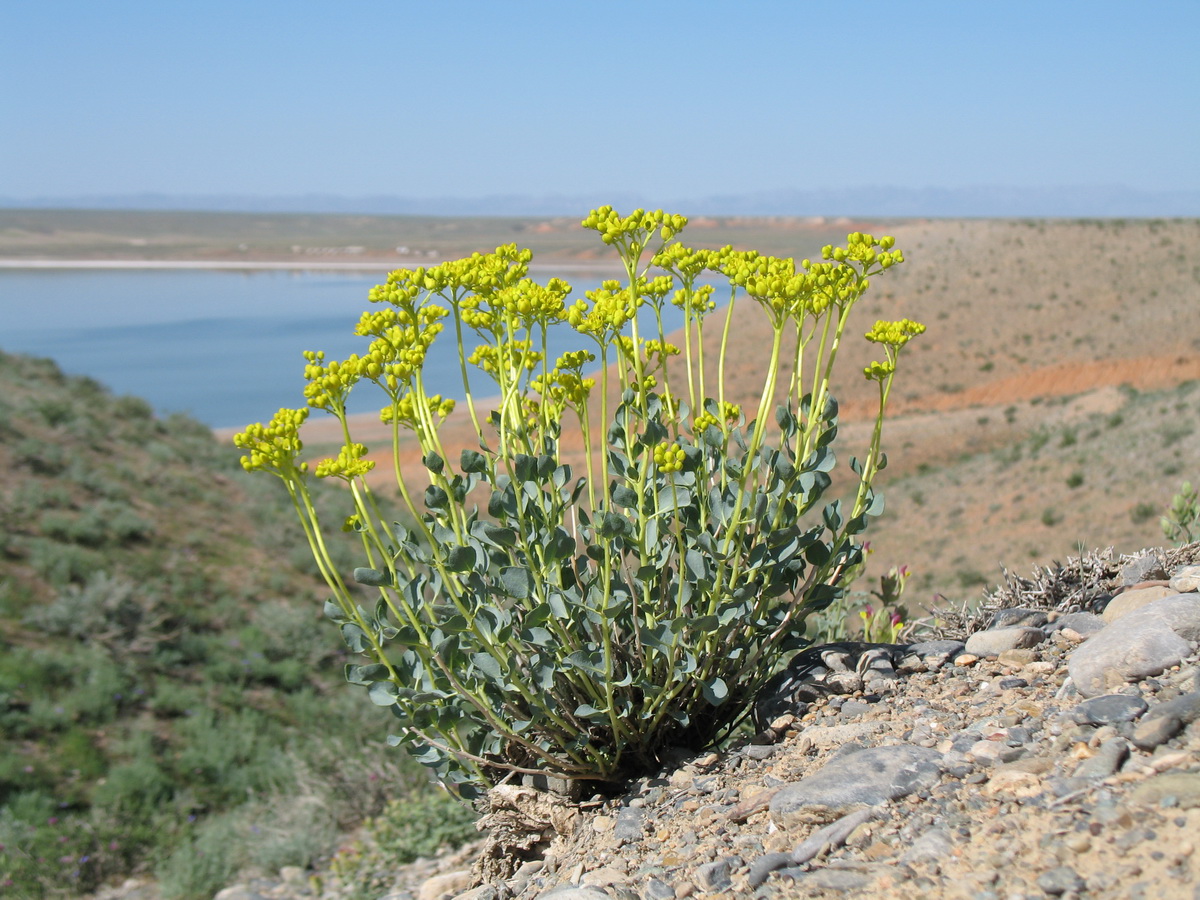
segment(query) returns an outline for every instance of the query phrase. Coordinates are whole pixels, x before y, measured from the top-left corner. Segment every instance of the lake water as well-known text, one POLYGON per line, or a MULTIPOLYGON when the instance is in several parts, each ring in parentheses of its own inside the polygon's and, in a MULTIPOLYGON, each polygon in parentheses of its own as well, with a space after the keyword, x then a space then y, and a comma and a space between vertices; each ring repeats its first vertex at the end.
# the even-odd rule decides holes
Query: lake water
MULTIPOLYGON (((0 350, 54 358, 66 373, 93 376, 116 393, 145 397, 159 412, 187 412, 213 427, 240 426, 269 418, 280 406, 303 406, 303 350, 324 350, 330 360, 365 351, 368 341, 352 334, 362 310, 377 307, 367 301, 367 292, 387 275, 312 271, 96 270, 0 270, 0 350)), ((453 333, 442 333, 425 365, 429 389, 459 398, 462 392, 453 333)), ((382 406, 383 395, 369 384, 352 411, 365 412, 382 406)), ((568 330, 551 339, 553 353, 587 346, 568 330)), ((561 275, 575 287, 575 297, 599 285, 599 279, 561 275)), ((668 331, 682 324, 676 310, 668 305, 668 331)))

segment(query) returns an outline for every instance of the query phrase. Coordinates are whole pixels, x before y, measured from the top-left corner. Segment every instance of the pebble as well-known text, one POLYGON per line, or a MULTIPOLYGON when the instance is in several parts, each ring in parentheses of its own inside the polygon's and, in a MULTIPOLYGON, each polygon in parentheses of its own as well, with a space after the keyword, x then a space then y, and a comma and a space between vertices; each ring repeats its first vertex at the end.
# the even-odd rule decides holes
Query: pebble
POLYGON ((1014 626, 976 632, 967 639, 965 647, 966 653, 979 657, 995 657, 1007 651, 1031 648, 1042 642, 1047 635, 1041 628, 1025 626, 1014 626))
POLYGON ((1148 708, 1147 702, 1139 697, 1120 694, 1110 694, 1091 698, 1077 705, 1071 713, 1077 722, 1098 725, 1112 724, 1131 721, 1145 713, 1148 708))
POLYGON ((1172 590, 1183 593, 1200 591, 1200 565, 1181 566, 1172 576, 1169 581, 1169 586, 1172 590))

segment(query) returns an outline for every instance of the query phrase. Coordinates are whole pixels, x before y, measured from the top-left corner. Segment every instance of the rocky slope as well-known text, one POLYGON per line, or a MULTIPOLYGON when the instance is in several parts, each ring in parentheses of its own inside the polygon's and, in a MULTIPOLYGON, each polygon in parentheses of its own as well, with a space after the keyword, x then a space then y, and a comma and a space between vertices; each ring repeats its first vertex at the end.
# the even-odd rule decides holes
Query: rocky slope
MULTIPOLYGON (((667 900, 692 896, 816 897, 926 898, 1192 898, 1200 885, 1200 863, 1195 858, 1200 809, 1200 551, 1200 544, 1117 559, 1094 553, 995 591, 981 610, 945 616, 942 640, 900 645, 839 644, 805 651, 760 702, 760 712, 774 716, 755 739, 724 753, 689 759, 617 796, 570 804, 515 786, 496 793, 492 821, 525 828, 529 849, 516 854, 482 843, 391 871, 387 900, 558 898, 562 900, 667 900), (792 704, 782 715, 771 702, 792 704)), ((291 871, 229 887, 218 900, 360 897, 328 874, 291 871)))

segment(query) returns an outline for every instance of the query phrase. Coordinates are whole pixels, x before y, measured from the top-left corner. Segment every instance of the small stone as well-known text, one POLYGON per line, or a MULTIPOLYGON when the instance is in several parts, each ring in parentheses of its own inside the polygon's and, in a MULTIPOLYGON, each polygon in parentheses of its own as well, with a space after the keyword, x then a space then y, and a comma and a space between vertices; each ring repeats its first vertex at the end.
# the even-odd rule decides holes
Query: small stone
MULTIPOLYGON (((446 897, 453 897, 469 889, 474 884, 474 878, 472 873, 469 869, 452 871, 433 876, 422 883, 417 892, 417 900, 439 900, 446 897)), ((586 900, 586 898, 578 898, 578 900, 586 900)))
POLYGON ((606 816, 597 816, 593 818, 591 825, 594 831, 600 834, 605 834, 613 831, 615 827, 615 821, 612 817, 606 816))
POLYGON ((1145 581, 1167 578, 1167 574, 1157 556, 1152 553, 1145 553, 1124 564, 1120 571, 1121 582, 1123 586, 1129 587, 1145 581))
POLYGON ((1045 631, 1049 632, 1060 630, 1064 631, 1069 630, 1074 632, 1082 638, 1089 637, 1103 629, 1105 625, 1103 618, 1092 613, 1084 612, 1077 612, 1063 615, 1045 627, 1045 631))
POLYGON ((1096 725, 1115 724, 1134 720, 1146 712, 1148 705, 1142 698, 1120 694, 1109 694, 1088 699, 1077 705, 1072 712, 1073 717, 1076 722, 1096 725))
POLYGON ((1013 607, 999 610, 995 613, 988 627, 989 630, 1021 626, 1026 626, 1039 628, 1047 623, 1048 617, 1046 611, 1022 607, 1013 607))
POLYGON ((934 861, 947 857, 953 852, 954 844, 948 832, 941 828, 935 828, 926 832, 916 839, 900 859, 902 863, 909 864, 934 861))
POLYGON ((544 900, 612 900, 604 890, 594 887, 582 887, 571 885, 565 885, 538 896, 544 900))
POLYGON ((998 685, 1001 690, 1006 690, 1029 687, 1029 683, 1026 679, 1018 677, 1007 677, 999 680, 998 685))
POLYGON ((696 870, 695 879, 700 890, 711 893, 725 890, 732 885, 731 872, 733 868, 742 864, 742 858, 736 856, 723 858, 701 866, 696 870))
POLYGON ((750 887, 755 888, 764 883, 773 871, 792 865, 792 854, 785 852, 772 852, 764 855, 756 859, 750 864, 748 882, 750 887))
POLYGON ((676 897, 675 890, 668 884, 658 879, 652 878, 646 882, 643 892, 646 900, 672 900, 676 897))
POLYGON ((643 837, 644 832, 645 810, 641 808, 627 807, 620 810, 617 816, 614 831, 614 837, 621 841, 630 842, 640 841, 643 837))
POLYGON ((1049 870, 1038 877, 1037 886, 1047 893, 1056 896, 1070 892, 1078 893, 1086 889, 1086 882, 1071 867, 1061 866, 1049 870))
POLYGON ((1007 650, 1022 649, 1034 647, 1045 639, 1045 633, 1039 628, 1018 626, 1009 628, 991 629, 974 633, 966 641, 966 653, 981 657, 995 657, 1007 650))
POLYGON ((261 894, 253 890, 247 885, 239 884, 235 884, 220 891, 214 896, 214 900, 264 900, 261 894))
POLYGON ((1200 773, 1177 773, 1173 772, 1154 776, 1141 783, 1129 794, 1129 803, 1156 806, 1165 798, 1174 798, 1178 807, 1182 809, 1189 809, 1200 807, 1200 773))
POLYGON ((997 660, 1000 664, 1016 668, 1020 668, 1030 664, 1035 660, 1037 656, 1036 651, 1029 649, 1011 649, 1000 652, 997 657, 997 660))
POLYGON ((983 764, 992 765, 999 763, 1010 762, 1020 757, 1023 752, 1018 748, 1009 747, 1001 741, 981 740, 971 745, 967 752, 968 756, 983 764))
POLYGON ((610 867, 601 867, 587 872, 580 878, 580 886, 603 888, 614 885, 618 886, 628 884, 629 879, 625 874, 610 867))
POLYGON ((809 873, 806 877, 797 880, 800 885, 827 891, 835 891, 845 893, 853 891, 859 891, 869 884, 872 876, 864 873, 846 869, 822 868, 809 873))
POLYGON ((750 759, 759 761, 764 760, 774 755, 779 748, 778 745, 748 744, 742 751, 743 755, 750 759))
POLYGON ((1130 742, 1136 747, 1145 751, 1152 750, 1172 739, 1183 730, 1183 724, 1181 720, 1173 716, 1165 715, 1151 718, 1138 723, 1130 736, 1130 742))
POLYGON ((1092 779, 1109 777, 1118 770, 1129 754, 1129 748, 1127 743, 1124 739, 1117 737, 1102 742, 1094 756, 1083 760, 1073 773, 1075 777, 1092 779))
POLYGON ((978 662, 979 658, 978 656, 970 653, 964 653, 956 657, 953 661, 955 666, 965 667, 970 666, 978 662))
POLYGON ((1200 590, 1200 565, 1187 565, 1177 569, 1169 581, 1170 588, 1180 593, 1194 592, 1200 590))
POLYGON ((1174 698, 1156 706, 1148 713, 1148 718, 1163 716, 1171 716, 1177 718, 1184 724, 1189 724, 1200 719, 1200 692, 1191 692, 1174 698))
POLYGON ((1027 798, 1037 796, 1044 792, 1042 779, 1032 773, 1009 769, 1005 769, 994 773, 981 792, 986 796, 994 796, 998 794, 1005 794, 1021 798, 1027 798))

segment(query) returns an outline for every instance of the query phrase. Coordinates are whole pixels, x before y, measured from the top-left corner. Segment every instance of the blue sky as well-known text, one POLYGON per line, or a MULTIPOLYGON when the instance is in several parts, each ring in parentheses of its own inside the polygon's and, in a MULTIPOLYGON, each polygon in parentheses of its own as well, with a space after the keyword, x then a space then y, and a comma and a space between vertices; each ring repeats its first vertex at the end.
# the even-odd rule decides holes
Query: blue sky
POLYGON ((1147 191, 1200 190, 1200 2, 1177 2, 782 2, 631 2, 423 0, 419 2, 188 0, 13 0, 0 6, 0 197, 38 197, 135 193, 288 195, 310 193, 428 197, 619 192, 666 198, 792 189, 811 190, 886 185, 901 187, 1120 185, 1147 191))

